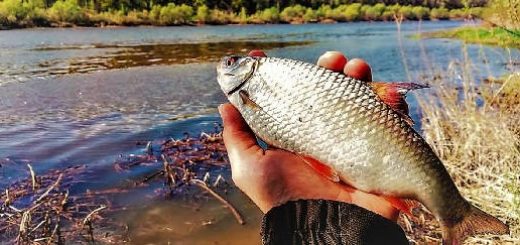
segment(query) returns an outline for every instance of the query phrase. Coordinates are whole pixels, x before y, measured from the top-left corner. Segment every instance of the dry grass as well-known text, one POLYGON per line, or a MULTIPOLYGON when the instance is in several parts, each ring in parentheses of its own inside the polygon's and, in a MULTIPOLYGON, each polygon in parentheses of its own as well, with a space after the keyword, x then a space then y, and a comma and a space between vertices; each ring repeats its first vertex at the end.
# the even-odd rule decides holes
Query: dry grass
MULTIPOLYGON (((466 57, 463 61, 450 64, 449 69, 436 78, 429 81, 432 88, 417 96, 423 115, 422 128, 424 137, 441 159, 462 193, 470 202, 504 221, 510 226, 511 235, 495 236, 488 235, 468 238, 466 244, 520 244, 520 98, 520 78, 519 74, 508 76, 501 84, 477 82, 473 76, 474 72, 470 59, 466 57), (459 82, 455 83, 454 78, 460 78, 459 82)), ((406 229, 406 221, 400 220, 411 239, 418 243, 436 242, 426 237, 440 238, 440 230, 436 228, 430 231, 419 232, 416 228, 429 229, 437 226, 430 215, 423 210, 418 212, 424 217, 414 221, 406 229), (429 223, 430 228, 423 227, 429 223)))

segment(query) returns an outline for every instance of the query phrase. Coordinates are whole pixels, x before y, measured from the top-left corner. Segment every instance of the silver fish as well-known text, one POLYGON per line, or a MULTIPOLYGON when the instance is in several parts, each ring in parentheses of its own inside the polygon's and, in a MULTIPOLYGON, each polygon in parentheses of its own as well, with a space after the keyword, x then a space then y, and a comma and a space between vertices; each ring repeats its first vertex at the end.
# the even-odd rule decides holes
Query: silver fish
POLYGON ((229 56, 222 59, 217 68, 218 82, 231 103, 236 107, 255 134, 269 145, 289 151, 302 156, 308 156, 332 168, 340 180, 362 191, 392 197, 417 200, 430 210, 441 224, 444 244, 458 244, 470 235, 484 233, 504 234, 509 233, 509 227, 496 218, 482 211, 463 198, 440 160, 425 141, 410 125, 408 118, 385 103, 368 83, 351 78, 339 73, 311 64, 289 59, 269 57, 253 57, 229 56))

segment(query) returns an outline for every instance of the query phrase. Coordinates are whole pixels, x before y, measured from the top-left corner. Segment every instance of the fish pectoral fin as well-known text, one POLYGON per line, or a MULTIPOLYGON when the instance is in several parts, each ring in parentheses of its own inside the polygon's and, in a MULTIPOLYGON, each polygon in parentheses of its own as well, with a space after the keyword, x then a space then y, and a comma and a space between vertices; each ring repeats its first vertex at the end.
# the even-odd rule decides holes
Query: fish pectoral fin
POLYGON ((340 180, 338 173, 332 168, 329 166, 309 156, 305 156, 297 155, 302 158, 305 163, 306 163, 314 170, 318 173, 326 177, 330 180, 334 182, 339 182, 340 180))
POLYGON ((410 217, 413 217, 412 210, 418 205, 417 202, 409 199, 403 199, 395 197, 389 196, 382 196, 385 200, 389 202, 393 207, 401 211, 410 217))
POLYGON ((407 92, 418 89, 427 88, 428 86, 415 83, 399 82, 400 83, 380 82, 370 82, 369 84, 372 89, 384 103, 391 107, 395 111, 410 125, 413 126, 414 122, 408 114, 408 105, 405 100, 407 92))
POLYGON ((244 90, 240 90, 239 93, 239 95, 241 99, 243 104, 251 108, 251 109, 260 110, 262 109, 257 103, 252 100, 251 99, 248 92, 244 90))

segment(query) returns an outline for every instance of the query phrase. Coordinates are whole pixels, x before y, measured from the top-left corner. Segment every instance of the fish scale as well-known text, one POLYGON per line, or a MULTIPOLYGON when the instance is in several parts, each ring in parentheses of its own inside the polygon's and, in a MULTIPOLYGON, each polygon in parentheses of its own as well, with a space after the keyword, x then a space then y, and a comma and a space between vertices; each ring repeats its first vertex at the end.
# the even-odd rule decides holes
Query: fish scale
POLYGON ((366 192, 401 198, 410 198, 420 201, 437 217, 443 228, 443 239, 445 243, 455 244, 470 234, 486 232, 504 233, 508 229, 503 223, 468 203, 460 194, 442 163, 429 146, 401 115, 385 104, 366 82, 360 81, 315 65, 288 59, 269 57, 233 57, 224 58, 217 69, 219 83, 231 102, 240 112, 247 123, 257 136, 270 145, 304 156, 311 157, 329 166, 337 172, 341 180, 356 188, 366 192))

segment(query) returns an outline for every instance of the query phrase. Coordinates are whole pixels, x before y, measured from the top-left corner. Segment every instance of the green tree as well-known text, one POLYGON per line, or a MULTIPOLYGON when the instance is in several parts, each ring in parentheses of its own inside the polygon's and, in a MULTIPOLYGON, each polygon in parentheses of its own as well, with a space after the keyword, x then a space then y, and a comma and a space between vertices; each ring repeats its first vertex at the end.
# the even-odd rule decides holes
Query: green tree
POLYGON ((86 17, 82 8, 78 4, 77 0, 57 0, 48 11, 50 17, 53 20, 61 22, 82 23, 86 17))
POLYGON ((209 8, 204 4, 197 6, 197 12, 195 18, 197 22, 202 24, 207 22, 209 15, 209 8))
POLYGON ((360 20, 362 16, 361 15, 361 11, 362 5, 358 3, 348 5, 344 13, 344 14, 347 21, 353 21, 360 20))
POLYGON ((421 6, 414 6, 412 9, 412 11, 414 15, 417 19, 422 20, 428 18, 430 11, 428 8, 421 6))
POLYGON ((303 16, 303 20, 306 22, 316 21, 317 19, 317 15, 315 11, 311 8, 307 8, 305 14, 303 16))
POLYGON ((247 22, 247 13, 245 7, 242 7, 240 12, 239 17, 240 24, 246 24, 247 22))
POLYGON ((449 17, 449 10, 443 7, 439 7, 441 8, 435 8, 431 10, 430 14, 430 18, 433 19, 448 19, 449 17))

